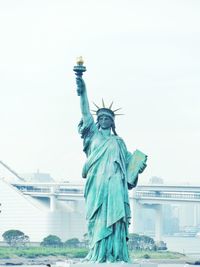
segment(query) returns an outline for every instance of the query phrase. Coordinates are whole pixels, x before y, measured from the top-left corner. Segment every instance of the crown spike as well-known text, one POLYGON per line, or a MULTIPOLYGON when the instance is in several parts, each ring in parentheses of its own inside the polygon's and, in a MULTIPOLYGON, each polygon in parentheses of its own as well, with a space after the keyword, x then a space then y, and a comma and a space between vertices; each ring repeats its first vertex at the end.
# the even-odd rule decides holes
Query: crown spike
POLYGON ((115 114, 115 116, 124 115, 126 114, 115 114))
POLYGON ((113 101, 112 101, 109 107, 109 109, 111 109, 113 104, 113 101))
POLYGON ((105 105, 103 97, 102 99, 102 105, 104 109, 105 107, 105 105))
POLYGON ((112 111, 115 112, 122 109, 123 108, 119 108, 115 110, 112 111))
POLYGON ((93 103, 96 107, 97 109, 101 108, 93 102, 93 103))
POLYGON ((92 110, 91 108, 91 111, 96 113, 98 111, 96 110, 92 110))

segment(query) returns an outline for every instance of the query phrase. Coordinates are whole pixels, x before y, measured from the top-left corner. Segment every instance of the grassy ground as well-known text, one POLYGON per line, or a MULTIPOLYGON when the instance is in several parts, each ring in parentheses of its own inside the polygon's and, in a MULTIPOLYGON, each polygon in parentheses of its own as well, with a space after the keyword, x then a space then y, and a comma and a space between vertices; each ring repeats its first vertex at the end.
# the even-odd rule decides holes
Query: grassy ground
POLYGON ((44 257, 51 256, 65 256, 70 258, 77 257, 75 258, 80 258, 85 257, 87 253, 87 249, 83 248, 49 248, 43 247, 23 248, 9 248, 5 247, 7 248, 0 248, 0 258, 12 258, 16 256, 20 257, 31 258, 41 257, 44 256, 44 257))
POLYGON ((177 252, 164 251, 166 252, 160 251, 133 251, 135 252, 130 252, 132 258, 135 259, 181 259, 185 257, 185 255, 177 252))
MULTIPOLYGON (((0 259, 11 259, 15 257, 20 257, 32 259, 39 257, 58 256, 64 256, 68 258, 82 258, 86 256, 88 250, 85 248, 50 248, 44 247, 20 248, 0 247, 0 259)), ((130 255, 135 259, 180 259, 184 257, 184 255, 179 253, 173 252, 166 252, 138 251, 133 251, 135 252, 130 251, 130 255)))

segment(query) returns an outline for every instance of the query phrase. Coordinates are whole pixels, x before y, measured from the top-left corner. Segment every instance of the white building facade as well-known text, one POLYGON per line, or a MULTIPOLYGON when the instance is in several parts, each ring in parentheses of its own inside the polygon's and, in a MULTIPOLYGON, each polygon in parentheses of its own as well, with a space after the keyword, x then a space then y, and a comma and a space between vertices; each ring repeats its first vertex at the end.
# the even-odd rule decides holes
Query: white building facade
POLYGON ((4 240, 3 239, 2 235, 5 231, 13 229, 22 231, 24 234, 29 236, 31 242, 41 242, 47 235, 56 235, 60 237, 62 242, 75 237, 81 240, 86 232, 86 228, 84 208, 84 201, 80 200, 78 204, 74 205, 63 201, 57 201, 55 200, 53 209, 49 200, 44 198, 37 198, 26 195, 6 181, 0 178, 0 202, 1 203, 0 210, 1 210, 0 217, 0 241, 4 240))

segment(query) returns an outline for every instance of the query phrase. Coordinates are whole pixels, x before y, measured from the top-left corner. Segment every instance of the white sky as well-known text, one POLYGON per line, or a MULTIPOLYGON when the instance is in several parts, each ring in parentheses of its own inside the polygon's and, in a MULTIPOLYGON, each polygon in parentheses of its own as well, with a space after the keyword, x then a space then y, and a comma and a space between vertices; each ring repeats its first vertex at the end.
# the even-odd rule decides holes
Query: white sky
POLYGON ((200 184, 199 165, 200 139, 200 28, 200 0, 192 0, 86 0, 0 0, 0 135, 0 159, 20 173, 34 172, 38 169, 42 172, 49 172, 56 180, 65 179, 76 180, 80 178, 85 156, 82 151, 82 141, 78 135, 76 127, 80 119, 79 99, 76 94, 75 76, 72 70, 77 56, 83 55, 87 71, 84 75, 90 100, 100 104, 102 96, 108 104, 114 99, 114 107, 122 107, 125 115, 116 119, 117 132, 125 141, 130 152, 137 148, 149 155, 148 167, 141 176, 140 183, 146 183, 152 175, 162 177, 166 183, 183 183, 187 181, 192 184, 196 183, 200 184))

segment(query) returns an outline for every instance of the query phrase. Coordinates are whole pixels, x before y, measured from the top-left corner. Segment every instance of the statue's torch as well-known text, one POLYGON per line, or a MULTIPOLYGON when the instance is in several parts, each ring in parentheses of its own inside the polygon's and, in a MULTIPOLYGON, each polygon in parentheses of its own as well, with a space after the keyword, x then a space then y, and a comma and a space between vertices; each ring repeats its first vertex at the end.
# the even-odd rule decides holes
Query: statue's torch
MULTIPOLYGON (((84 62, 82 57, 81 56, 77 58, 77 64, 78 65, 74 66, 73 71, 74 71, 76 76, 82 78, 83 72, 87 71, 86 70, 86 67, 84 66, 83 65, 84 62)), ((80 95, 80 93, 77 94, 80 95)))
POLYGON ((84 66, 83 65, 84 62, 82 57, 81 56, 77 58, 77 64, 78 65, 74 66, 73 71, 75 72, 76 76, 81 77, 82 77, 83 73, 84 72, 86 71, 86 67, 84 66))

